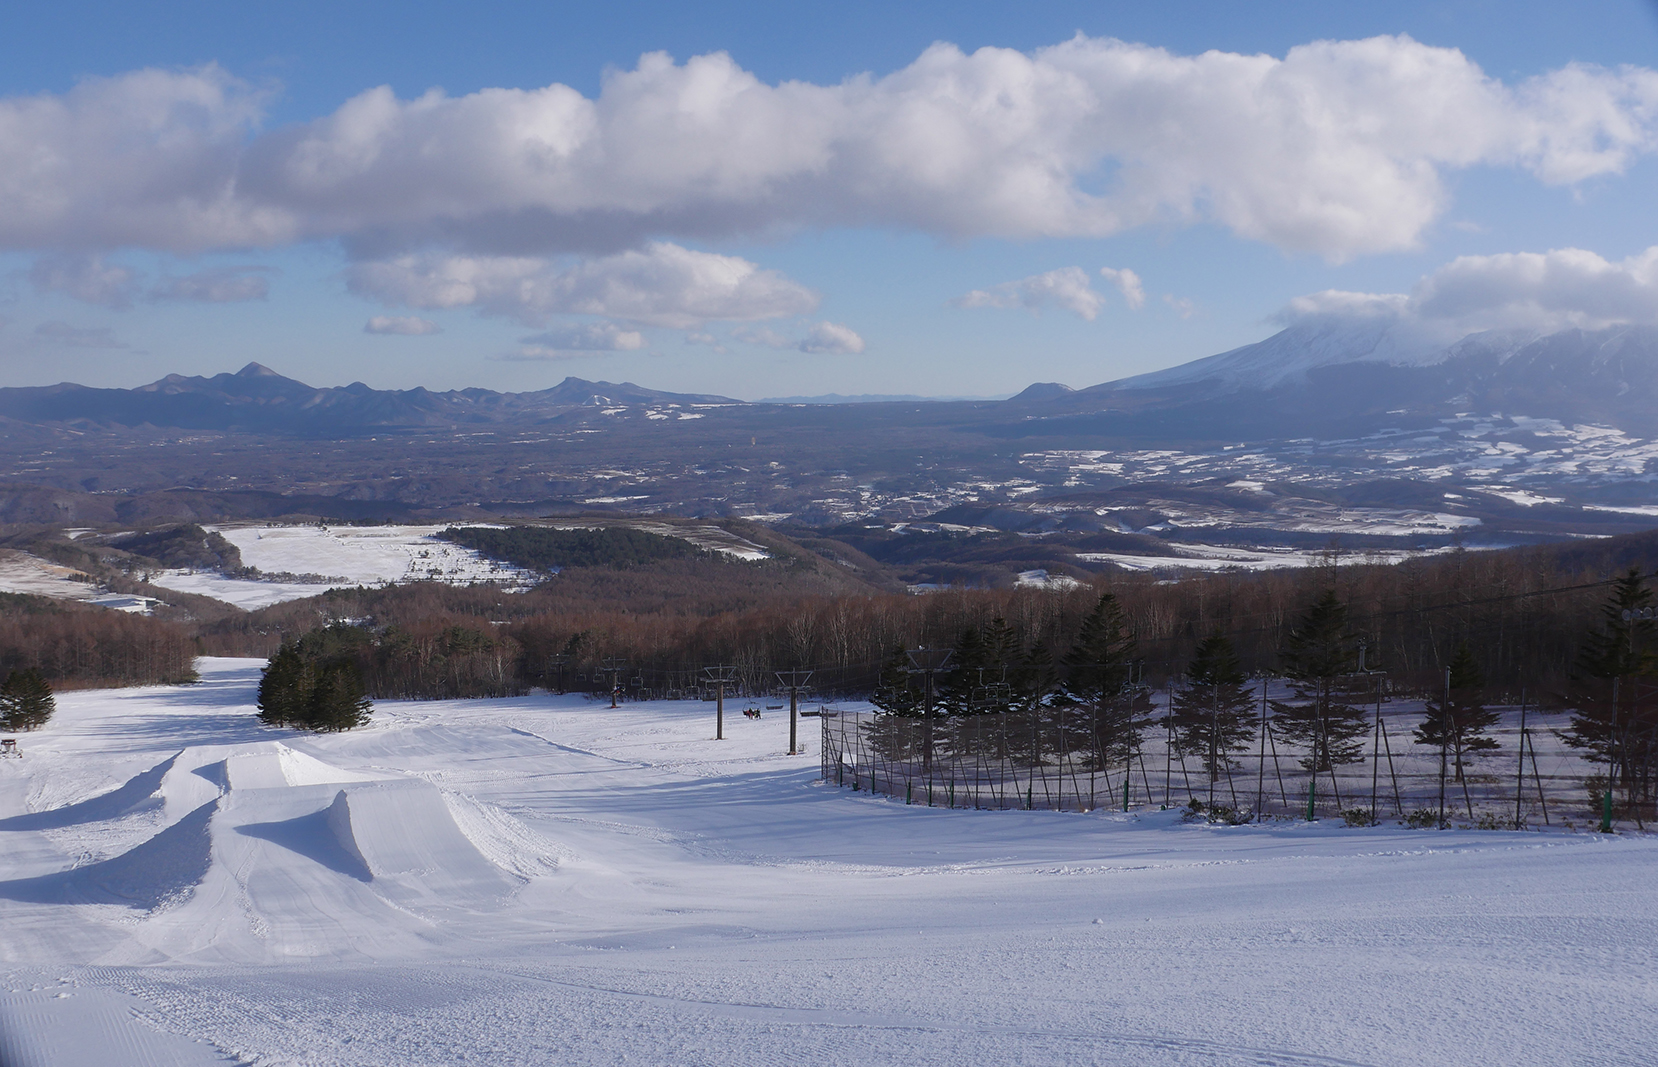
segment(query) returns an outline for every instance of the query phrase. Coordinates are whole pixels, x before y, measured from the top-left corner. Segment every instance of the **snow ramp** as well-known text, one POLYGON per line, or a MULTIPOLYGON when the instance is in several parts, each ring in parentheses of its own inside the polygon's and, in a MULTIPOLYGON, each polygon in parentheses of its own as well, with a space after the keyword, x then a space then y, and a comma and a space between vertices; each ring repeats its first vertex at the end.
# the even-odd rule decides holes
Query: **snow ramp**
POLYGON ((494 906, 519 884, 487 859, 456 824, 440 792, 428 783, 412 779, 361 784, 340 790, 328 812, 328 824, 343 847, 358 858, 380 891, 406 904, 426 900, 453 906, 494 906))
POLYGON ((246 745, 187 748, 108 793, 58 809, 9 820, 12 830, 80 834, 90 843, 104 839, 133 812, 165 809, 171 822, 117 854, 54 873, 0 883, 0 897, 30 903, 119 905, 130 918, 109 920, 128 932, 127 946, 102 962, 219 961, 300 958, 373 959, 419 952, 460 918, 497 911, 526 880, 496 865, 456 822, 441 791, 424 780, 344 769, 274 741, 246 745))

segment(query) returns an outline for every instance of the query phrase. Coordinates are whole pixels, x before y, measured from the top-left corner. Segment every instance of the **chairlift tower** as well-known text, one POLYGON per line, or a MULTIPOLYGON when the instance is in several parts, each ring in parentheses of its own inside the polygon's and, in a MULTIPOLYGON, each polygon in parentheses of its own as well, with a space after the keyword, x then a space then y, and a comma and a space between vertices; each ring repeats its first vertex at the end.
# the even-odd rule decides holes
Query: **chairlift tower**
POLYGON ((922 674, 924 685, 923 744, 923 775, 930 775, 933 757, 934 682, 935 674, 945 669, 953 653, 951 649, 930 649, 924 646, 905 651, 910 664, 907 669, 910 674, 922 674))
POLYGON ((548 657, 547 664, 547 674, 557 676, 557 686, 556 691, 560 696, 565 694, 565 671, 572 657, 565 653, 556 653, 548 657))
POLYGON ((627 669, 627 662, 625 658, 619 657, 606 657, 601 662, 601 671, 610 675, 611 687, 610 691, 612 708, 618 707, 617 697, 620 690, 620 675, 627 669))
POLYGON ((721 665, 704 667, 703 672, 707 679, 716 686, 716 740, 723 740, 723 704, 726 685, 735 680, 736 666, 721 665))
POLYGON ((789 755, 799 755, 797 740, 798 696, 801 689, 805 687, 814 672, 810 670, 802 670, 778 671, 774 672, 779 681, 789 689, 790 697, 789 755))

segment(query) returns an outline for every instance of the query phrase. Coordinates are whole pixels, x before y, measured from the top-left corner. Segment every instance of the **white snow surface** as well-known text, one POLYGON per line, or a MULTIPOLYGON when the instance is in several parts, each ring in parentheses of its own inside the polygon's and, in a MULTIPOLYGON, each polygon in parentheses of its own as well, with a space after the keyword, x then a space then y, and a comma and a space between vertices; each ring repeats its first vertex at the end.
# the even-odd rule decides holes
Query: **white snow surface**
POLYGON ((1650 1062, 1658 941, 1658 841, 1637 835, 1352 829, 1327 824, 1183 825, 1175 812, 983 812, 931 809, 818 783, 816 718, 801 720, 808 755, 786 756, 787 715, 748 720, 728 701, 725 741, 713 741, 713 705, 695 701, 606 707, 574 696, 457 702, 381 702, 366 729, 317 736, 261 727, 252 709, 259 661, 202 660, 199 686, 63 693, 53 722, 21 739, 24 759, 0 761, 0 1062, 11 1064, 903 1064, 1364 1065, 1633 1064, 1650 1062))
POLYGON ((88 600, 104 592, 86 573, 16 550, 0 549, 0 592, 27 594, 61 599, 88 600))
POLYGON ((342 580, 334 584, 373 585, 433 579, 457 584, 524 577, 522 571, 481 556, 478 552, 435 538, 447 525, 407 526, 304 526, 225 526, 212 528, 238 547, 244 564, 268 573, 314 574, 342 580))
MULTIPOLYGON (((436 534, 454 524, 361 526, 239 524, 208 527, 236 545, 244 564, 270 575, 292 575, 294 579, 238 578, 207 572, 173 569, 151 577, 152 585, 210 597, 250 610, 317 595, 332 586, 377 586, 416 581, 434 581, 462 585, 488 581, 516 591, 534 584, 540 577, 513 565, 489 559, 478 552, 437 538, 436 534)), ((764 548, 715 526, 687 526, 636 520, 614 524, 683 539, 708 550, 750 561, 771 558, 764 548)), ((556 529, 596 529, 606 524, 580 522, 547 524, 556 529)), ((0 589, 5 587, 4 561, 0 559, 0 589)))

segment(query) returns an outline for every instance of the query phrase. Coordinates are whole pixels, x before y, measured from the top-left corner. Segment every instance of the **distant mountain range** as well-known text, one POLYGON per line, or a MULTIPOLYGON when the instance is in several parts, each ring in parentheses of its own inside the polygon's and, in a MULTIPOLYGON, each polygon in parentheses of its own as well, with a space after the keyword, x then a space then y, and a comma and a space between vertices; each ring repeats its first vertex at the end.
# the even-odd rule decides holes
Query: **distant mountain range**
POLYGON ((1259 343, 1181 366, 1081 389, 1041 382, 1004 401, 751 402, 571 378, 550 389, 520 393, 310 387, 257 364, 213 377, 172 376, 134 390, 70 386, 0 389, 0 526, 130 524, 284 517, 441 521, 599 512, 746 519, 835 532, 837 560, 890 552, 914 582, 1001 582, 1034 570, 1063 575, 1146 555, 1206 553, 1221 545, 1312 551, 1339 535, 1350 548, 1401 551, 1463 543, 1492 545, 1630 532, 1658 524, 1658 328, 1638 327, 1547 334, 1481 332, 1447 344, 1385 323, 1299 323, 1259 343))
POLYGON ((1549 334, 1499 330, 1474 334, 1450 344, 1432 342, 1384 322, 1332 323, 1315 321, 1294 325, 1259 343, 1164 370, 1079 389, 1052 383, 1035 384, 1008 400, 931 400, 913 396, 843 395, 776 398, 750 405, 724 396, 675 393, 571 377, 550 389, 513 394, 483 390, 376 390, 362 383, 318 389, 257 364, 210 377, 173 375, 130 390, 68 385, 0 389, 0 421, 93 429, 168 428, 344 438, 366 433, 486 426, 545 426, 589 421, 598 413, 627 411, 628 418, 686 418, 710 406, 820 405, 830 410, 857 407, 854 424, 883 421, 882 409, 897 404, 938 404, 946 421, 1001 437, 1101 434, 1119 438, 1262 439, 1350 434, 1392 423, 1411 424, 1468 411, 1604 424, 1643 434, 1658 433, 1658 327, 1625 327, 1549 334))
POLYGON ((626 383, 591 382, 572 377, 545 391, 506 394, 482 389, 435 392, 425 389, 377 390, 359 382, 343 387, 318 388, 283 376, 259 363, 250 363, 239 371, 210 377, 173 375, 134 389, 92 388, 68 383, 44 387, 0 389, 0 417, 20 422, 133 428, 144 427, 276 433, 310 436, 344 436, 389 429, 548 422, 571 412, 626 405, 673 404, 733 404, 741 402, 720 396, 665 393, 626 383))

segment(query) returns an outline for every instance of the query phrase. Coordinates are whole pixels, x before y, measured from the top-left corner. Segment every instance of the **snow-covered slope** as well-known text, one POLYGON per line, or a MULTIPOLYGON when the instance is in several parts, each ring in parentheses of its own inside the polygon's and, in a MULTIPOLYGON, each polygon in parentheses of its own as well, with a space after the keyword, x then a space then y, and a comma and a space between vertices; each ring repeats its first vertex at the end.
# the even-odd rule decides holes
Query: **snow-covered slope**
MULTIPOLYGON (((1265 389, 1304 380, 1308 370, 1344 363, 1373 362, 1401 366, 1425 366, 1444 362, 1451 354, 1453 338, 1401 322, 1395 317, 1358 319, 1317 318, 1299 322, 1262 341, 1159 371, 1127 378, 1112 384, 1122 389, 1153 389, 1215 380, 1226 385, 1265 389)), ((1533 335, 1486 333, 1484 343, 1516 347, 1533 335)))
MULTIPOLYGON (((1283 823, 1242 827, 1183 825, 1177 811, 1067 813, 933 809, 817 784, 817 720, 805 719, 808 757, 786 756, 787 716, 745 719, 728 706, 725 742, 712 741, 712 706, 698 702, 605 708, 577 697, 380 704, 371 727, 343 735, 309 736, 259 727, 251 709, 258 661, 203 661, 199 687, 61 694, 59 715, 0 772, 0 1062, 310 1065, 861 1064, 1063 1063, 1222 1067, 1645 1062, 1651 1039, 1649 977, 1658 962, 1658 842, 1640 835, 1435 832, 1283 823)), ((1582 798, 1554 813, 1577 818, 1582 798)))

